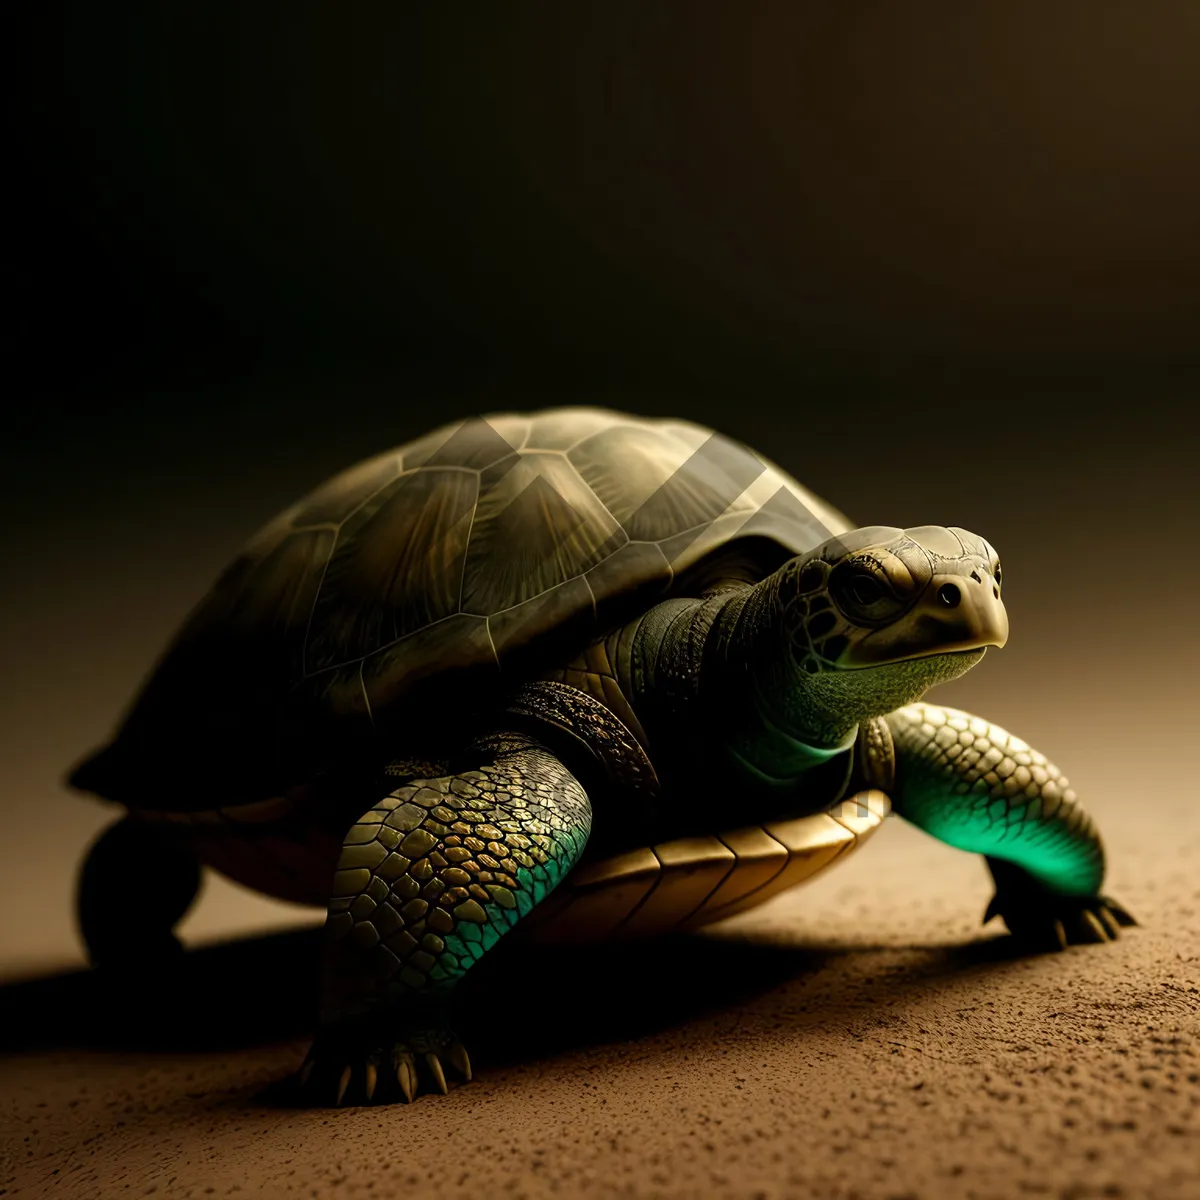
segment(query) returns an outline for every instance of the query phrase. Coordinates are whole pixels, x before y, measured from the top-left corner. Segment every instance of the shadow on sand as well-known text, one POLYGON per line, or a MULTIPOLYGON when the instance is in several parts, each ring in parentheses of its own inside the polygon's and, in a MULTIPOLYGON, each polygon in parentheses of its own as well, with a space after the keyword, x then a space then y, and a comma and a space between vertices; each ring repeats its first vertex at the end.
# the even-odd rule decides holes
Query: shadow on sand
MULTIPOLYGON (((790 946, 729 934, 679 936, 647 943, 580 948, 505 947, 473 970, 460 987, 458 1029, 482 1059, 494 1062, 554 1054, 573 1047, 633 1039, 681 1025, 696 1016, 750 1005, 783 985, 822 979, 812 999, 823 1008, 839 1005, 864 973, 849 968, 876 952, 905 955, 905 965, 876 980, 876 988, 899 1000, 920 982, 1019 957, 1019 948, 1008 935, 957 946, 899 948, 825 945, 790 946)), ((304 929, 225 942, 187 952, 171 965, 134 972, 75 971, 0 987, 0 1051, 6 1054, 77 1047, 114 1051, 187 1052, 270 1044, 306 1037, 314 1029, 321 929, 304 929)))

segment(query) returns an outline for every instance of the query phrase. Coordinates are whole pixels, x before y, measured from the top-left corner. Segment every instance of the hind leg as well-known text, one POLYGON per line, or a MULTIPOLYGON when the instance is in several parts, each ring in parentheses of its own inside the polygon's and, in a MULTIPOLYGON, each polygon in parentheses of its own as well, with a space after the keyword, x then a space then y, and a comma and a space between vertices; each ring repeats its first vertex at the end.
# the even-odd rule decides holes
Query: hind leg
POLYGON ((100 967, 145 965, 175 958, 183 949, 172 931, 199 892, 201 879, 199 863, 178 832, 127 816, 105 830, 90 848, 80 870, 76 896, 77 922, 92 965, 100 967))

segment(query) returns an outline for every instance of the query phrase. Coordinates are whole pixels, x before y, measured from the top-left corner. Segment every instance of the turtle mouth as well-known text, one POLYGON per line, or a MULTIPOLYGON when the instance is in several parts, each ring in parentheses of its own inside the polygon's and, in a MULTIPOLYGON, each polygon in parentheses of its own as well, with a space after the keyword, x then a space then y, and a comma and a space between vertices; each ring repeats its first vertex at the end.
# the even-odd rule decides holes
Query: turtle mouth
POLYGON ((950 650, 932 649, 926 652, 914 654, 907 657, 915 660, 936 657, 956 658, 981 657, 987 650, 989 646, 977 646, 950 650))
POLYGON ((970 666, 982 659, 989 647, 981 646, 962 649, 944 650, 933 648, 923 652, 904 654, 891 659, 865 662, 846 662, 838 664, 840 670, 860 671, 907 662, 919 662, 932 659, 961 660, 970 666))

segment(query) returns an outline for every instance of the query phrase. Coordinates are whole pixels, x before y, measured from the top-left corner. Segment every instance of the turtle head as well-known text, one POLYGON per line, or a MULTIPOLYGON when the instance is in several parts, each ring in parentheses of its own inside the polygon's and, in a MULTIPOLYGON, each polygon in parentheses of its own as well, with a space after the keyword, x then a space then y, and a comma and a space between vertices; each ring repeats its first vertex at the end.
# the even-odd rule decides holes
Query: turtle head
POLYGON ((904 530, 887 527, 862 528, 829 540, 808 555, 789 563, 783 597, 785 622, 796 663, 807 672, 862 669, 936 655, 981 653, 987 646, 1004 646, 1009 626, 1001 595, 1002 574, 997 553, 985 540, 960 528, 926 526, 904 530))
POLYGON ((885 713, 919 698, 930 686, 962 674, 981 659, 987 647, 1005 645, 1009 625, 1001 594, 1002 572, 997 554, 987 541, 959 527, 924 526, 915 528, 867 527, 837 536, 781 568, 778 595, 788 654, 811 702, 826 701, 858 719, 885 713))

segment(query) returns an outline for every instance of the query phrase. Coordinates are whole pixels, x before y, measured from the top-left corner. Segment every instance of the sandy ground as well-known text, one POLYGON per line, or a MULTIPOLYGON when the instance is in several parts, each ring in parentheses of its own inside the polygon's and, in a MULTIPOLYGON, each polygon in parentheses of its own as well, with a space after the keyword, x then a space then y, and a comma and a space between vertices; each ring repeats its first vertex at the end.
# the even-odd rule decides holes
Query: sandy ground
MULTIPOLYGON (((186 959, 179 978, 120 997, 83 971, 49 972, 4 988, 4 1196, 483 1196, 1156 1197, 1200 1197, 1200 894, 1195 873, 1200 831, 1187 791, 1160 795, 1151 819, 1144 803, 1097 804, 1112 850, 1111 888, 1144 922, 1112 945, 1035 958, 1015 956, 1009 937, 977 927, 989 890, 983 866, 894 820, 837 872, 713 932, 640 949, 506 961, 482 977, 459 1025, 476 1059, 477 1082, 408 1106, 303 1111, 288 1107, 273 1087, 300 1061, 312 1019, 313 927, 203 944, 186 959)), ((222 884, 209 899, 217 906, 253 903, 222 884)))

